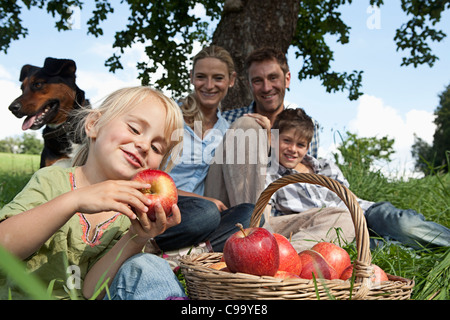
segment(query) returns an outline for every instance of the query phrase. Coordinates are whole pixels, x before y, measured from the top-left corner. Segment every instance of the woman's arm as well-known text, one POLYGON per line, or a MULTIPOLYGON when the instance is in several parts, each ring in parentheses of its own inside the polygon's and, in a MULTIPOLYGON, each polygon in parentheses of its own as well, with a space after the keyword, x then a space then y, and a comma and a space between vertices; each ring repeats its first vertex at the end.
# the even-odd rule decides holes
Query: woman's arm
POLYGON ((220 212, 227 210, 228 208, 223 202, 217 199, 203 196, 190 192, 185 191, 178 189, 177 190, 179 195, 184 196, 196 197, 205 199, 210 201, 216 204, 220 212))

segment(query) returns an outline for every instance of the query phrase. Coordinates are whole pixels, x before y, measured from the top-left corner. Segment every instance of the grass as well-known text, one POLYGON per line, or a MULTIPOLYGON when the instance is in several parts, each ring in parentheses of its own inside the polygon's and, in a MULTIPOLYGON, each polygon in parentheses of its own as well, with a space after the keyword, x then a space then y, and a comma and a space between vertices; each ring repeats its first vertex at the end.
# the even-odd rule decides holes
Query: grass
POLYGON ((34 172, 39 169, 40 155, 13 154, 7 153, 0 153, 0 208, 12 200, 17 193, 24 187, 31 177, 34 172))
POLYGON ((403 179, 399 174, 397 179, 388 179, 379 171, 369 171, 356 167, 351 168, 347 167, 340 168, 350 183, 350 189, 360 198, 376 202, 383 201, 388 201, 398 208, 409 209, 413 209, 421 213, 428 219, 436 222, 450 228, 450 174, 427 176, 420 179, 403 179))
MULTIPOLYGON (((379 172, 366 171, 356 168, 343 168, 344 174, 350 182, 350 189, 361 198, 373 201, 389 201, 398 207, 415 209, 423 214, 429 220, 435 221, 448 227, 450 226, 450 174, 430 176, 420 179, 388 179, 379 172)), ((450 300, 450 247, 416 251, 400 245, 389 243, 382 247, 372 251, 372 262, 378 265, 388 273, 415 280, 415 287, 412 294, 412 299, 421 300, 450 300)), ((0 207, 9 202, 25 185, 33 173, 39 166, 39 156, 19 155, 4 154, 0 153, 0 207)), ((23 271, 16 265, 13 257, 3 250, 0 250, 0 269, 4 271, 10 270, 17 279, 21 279, 23 271)), ((48 298, 48 288, 39 288, 38 282, 34 283, 27 281, 24 285, 32 297, 44 299, 48 298)), ((345 247, 354 259, 356 255, 356 249, 353 242, 345 247)))
MULTIPOLYGON (((450 228, 450 174, 439 174, 418 179, 404 179, 398 173, 395 179, 388 179, 379 171, 369 171, 356 167, 341 167, 342 171, 349 181, 351 190, 360 198, 376 202, 381 201, 389 201, 398 208, 413 209, 423 214, 428 219, 450 228)), ((386 243, 386 245, 372 252, 372 262, 378 265, 388 273, 406 278, 415 280, 415 285, 412 295, 412 299, 423 300, 433 299, 438 300, 450 300, 450 247, 431 249, 424 248, 423 250, 416 251, 400 245, 386 243)), ((356 249, 350 243, 348 250, 356 256, 356 249)))

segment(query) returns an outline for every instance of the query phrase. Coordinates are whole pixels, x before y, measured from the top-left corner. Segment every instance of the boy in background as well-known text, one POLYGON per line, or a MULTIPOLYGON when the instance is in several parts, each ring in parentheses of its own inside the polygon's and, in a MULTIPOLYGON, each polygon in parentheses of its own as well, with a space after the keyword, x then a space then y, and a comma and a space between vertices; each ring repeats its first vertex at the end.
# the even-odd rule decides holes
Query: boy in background
MULTIPOLYGON (((341 227, 347 240, 352 236, 349 229, 348 212, 347 217, 342 217, 340 224, 335 225, 331 215, 326 219, 322 211, 326 208, 339 208, 348 210, 342 200, 332 191, 327 188, 317 185, 305 183, 294 183, 281 188, 274 193, 269 203, 274 209, 275 217, 271 217, 271 226, 280 233, 286 234, 286 228, 292 230, 296 228, 307 235, 296 234, 296 238, 313 235, 313 239, 320 240, 327 236, 330 228, 341 227), (311 217, 323 215, 320 229, 316 223, 308 217, 309 221, 302 219, 301 227, 294 222, 301 218, 296 217, 308 214, 313 210, 311 217)), ((309 173, 320 174, 335 180, 348 188, 349 184, 339 167, 331 161, 324 159, 317 159, 307 154, 314 131, 314 125, 311 119, 302 108, 296 109, 286 109, 278 115, 271 129, 279 130, 279 139, 278 150, 274 150, 276 160, 272 159, 272 167, 276 164, 275 169, 269 170, 266 179, 266 186, 283 176, 296 173, 309 173)), ((450 246, 450 229, 434 222, 425 220, 423 215, 411 209, 404 210, 396 208, 389 202, 374 202, 358 199, 359 204, 363 210, 369 230, 374 234, 389 240, 394 240, 417 249, 427 246, 450 246)), ((353 224, 350 220, 353 229, 353 224)))

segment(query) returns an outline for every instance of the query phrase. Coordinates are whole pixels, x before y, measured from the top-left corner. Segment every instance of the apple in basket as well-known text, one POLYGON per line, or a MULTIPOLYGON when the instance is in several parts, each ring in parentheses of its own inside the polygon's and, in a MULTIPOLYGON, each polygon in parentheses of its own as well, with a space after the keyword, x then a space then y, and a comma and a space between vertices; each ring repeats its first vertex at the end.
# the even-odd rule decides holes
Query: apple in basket
POLYGON ((145 194, 146 197, 152 200, 152 204, 148 207, 147 215, 151 221, 155 221, 156 217, 154 205, 158 200, 168 217, 171 214, 172 206, 177 203, 178 195, 176 186, 172 178, 166 173, 164 171, 151 169, 146 169, 136 174, 133 178, 133 180, 139 181, 150 184, 152 186, 147 189, 141 189, 140 191, 145 194))
MULTIPOLYGON (((373 283, 378 283, 385 281, 388 281, 388 277, 384 270, 382 269, 378 266, 374 264, 370 264, 374 269, 374 274, 370 277, 373 283)), ((351 278, 352 277, 353 269, 353 264, 351 264, 344 270, 340 277, 341 280, 347 280, 351 278)))
POLYGON ((275 278, 286 279, 301 279, 299 275, 291 273, 292 272, 282 271, 278 270, 274 276, 275 278))
POLYGON ((313 279, 313 273, 315 278, 322 278, 330 280, 340 278, 336 271, 325 259, 321 254, 313 250, 308 250, 302 251, 298 254, 301 260, 302 266, 302 270, 299 276, 304 279, 313 279))
POLYGON ((345 268, 351 265, 351 260, 349 255, 346 250, 332 243, 328 242, 321 242, 314 245, 311 249, 321 254, 324 258, 336 271, 338 275, 341 275, 345 268))
POLYGON ((224 260, 228 268, 231 272, 238 272, 261 276, 274 276, 278 270, 279 264, 279 251, 277 241, 271 232, 264 228, 258 227, 252 227, 244 229, 241 224, 236 224, 241 229, 229 237, 225 243, 223 251, 224 260))
POLYGON ((301 273, 302 265, 299 257, 295 249, 291 243, 287 238, 280 234, 274 233, 273 235, 277 241, 279 249, 280 260, 279 267, 278 271, 284 271, 292 273, 298 275, 301 273))

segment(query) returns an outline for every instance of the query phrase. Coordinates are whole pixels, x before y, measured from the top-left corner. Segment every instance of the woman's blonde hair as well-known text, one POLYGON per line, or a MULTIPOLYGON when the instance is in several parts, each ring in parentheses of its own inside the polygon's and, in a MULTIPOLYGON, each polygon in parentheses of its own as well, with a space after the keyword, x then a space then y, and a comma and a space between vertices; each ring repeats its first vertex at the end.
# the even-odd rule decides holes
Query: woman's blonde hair
POLYGON ((137 105, 148 97, 157 97, 165 107, 166 115, 166 119, 164 137, 165 135, 168 149, 161 162, 159 169, 169 171, 173 168, 175 162, 181 153, 182 143, 183 118, 178 105, 171 99, 166 96, 161 92, 148 86, 137 86, 119 89, 107 96, 98 108, 92 109, 80 108, 74 116, 78 124, 76 132, 77 137, 74 139, 82 142, 78 145, 74 145, 74 151, 72 155, 72 166, 80 166, 86 164, 90 146, 90 138, 86 135, 85 128, 85 123, 90 116, 98 116, 95 126, 100 129, 116 117, 123 114, 137 105))
MULTIPOLYGON (((230 79, 235 71, 234 62, 229 52, 223 48, 215 45, 211 45, 202 49, 199 53, 196 54, 193 60, 193 66, 192 70, 195 71, 195 66, 198 61, 202 59, 209 58, 215 58, 223 62, 227 65, 229 75, 230 79)), ((204 118, 203 114, 201 111, 195 97, 195 93, 190 93, 186 98, 182 99, 180 107, 182 110, 184 119, 186 124, 193 129, 195 121, 201 121, 203 124, 204 118)), ((219 105, 219 111, 220 109, 220 103, 219 105)))

